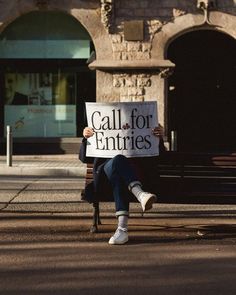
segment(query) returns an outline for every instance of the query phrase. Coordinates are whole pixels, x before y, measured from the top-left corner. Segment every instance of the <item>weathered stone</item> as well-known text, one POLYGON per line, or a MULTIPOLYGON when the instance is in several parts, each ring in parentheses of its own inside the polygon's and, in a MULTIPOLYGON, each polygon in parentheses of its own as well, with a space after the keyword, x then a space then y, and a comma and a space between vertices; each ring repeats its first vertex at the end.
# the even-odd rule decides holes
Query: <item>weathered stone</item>
POLYGON ((173 15, 174 17, 178 17, 183 15, 187 13, 188 12, 178 9, 174 8, 173 11, 173 15))
POLYGON ((116 87, 123 87, 125 84, 125 79, 123 78, 114 78, 113 81, 113 86, 116 87))
POLYGON ((128 60, 129 58, 129 56, 127 52, 122 52, 122 60, 128 60))
POLYGON ((145 52, 150 52, 151 46, 151 44, 149 43, 143 43, 142 46, 142 51, 145 52))
POLYGON ((121 42, 123 43, 117 43, 113 44, 113 51, 116 52, 126 52, 127 50, 127 43, 125 42, 121 42))
POLYGON ((142 49, 142 44, 139 42, 129 42, 128 45, 128 51, 141 51, 142 49))
POLYGON ((124 97, 124 96, 128 96, 128 88, 120 88, 120 95, 124 97))
POLYGON ((145 100, 145 97, 143 96, 132 96, 134 97, 130 97, 130 100, 134 102, 141 102, 145 100))
POLYGON ((112 37, 112 42, 115 43, 121 43, 122 41, 122 36, 118 34, 110 36, 112 37))
POLYGON ((134 52, 130 52, 129 57, 130 59, 135 60, 145 60, 150 58, 150 52, 138 52, 132 51, 134 52))
POLYGON ((122 52, 113 52, 113 58, 116 60, 121 60, 122 58, 122 52))
POLYGON ((137 86, 140 87, 150 87, 152 83, 151 84, 151 79, 149 78, 138 78, 137 81, 137 86))
POLYGON ((137 96, 144 95, 145 92, 143 88, 129 88, 128 91, 128 95, 133 96, 137 96))
POLYGON ((152 39, 155 34, 156 33, 161 30, 161 29, 163 25, 163 23, 159 20, 155 20, 157 21, 152 21, 148 22, 149 37, 151 41, 152 39))
POLYGON ((109 30, 111 27, 113 23, 113 0, 101 0, 101 20, 105 27, 105 28, 109 30))
POLYGON ((130 102, 131 101, 128 95, 120 95, 120 102, 130 102))
MULTIPOLYGON (((96 49, 96 61, 117 62, 117 68, 97 69, 97 90, 96 101, 129 101, 158 100, 159 119, 162 123, 167 122, 166 102, 168 99, 166 89, 166 80, 171 72, 167 65, 152 69, 147 66, 143 67, 140 61, 147 60, 160 61, 167 59, 169 43, 187 32, 194 30, 209 29, 223 32, 229 36, 236 37, 236 0, 229 0, 213 1, 218 6, 204 11, 197 8, 198 0, 167 0, 163 1, 151 0, 44 0, 17 0, 19 1, 9 0, 0 2, 0 28, 1 32, 15 19, 32 11, 44 10, 59 11, 66 13, 81 23, 89 33, 96 49), (144 38, 140 41, 124 41, 124 22, 136 21, 143 20, 144 28, 144 38), (212 23, 203 23, 205 13, 212 23), (135 68, 128 67, 126 63, 121 61, 129 61, 135 68)), ((203 0, 203 4, 212 1, 203 0)))
POLYGON ((137 84, 137 78, 135 77, 127 77, 125 80, 125 86, 130 87, 135 87, 137 84))

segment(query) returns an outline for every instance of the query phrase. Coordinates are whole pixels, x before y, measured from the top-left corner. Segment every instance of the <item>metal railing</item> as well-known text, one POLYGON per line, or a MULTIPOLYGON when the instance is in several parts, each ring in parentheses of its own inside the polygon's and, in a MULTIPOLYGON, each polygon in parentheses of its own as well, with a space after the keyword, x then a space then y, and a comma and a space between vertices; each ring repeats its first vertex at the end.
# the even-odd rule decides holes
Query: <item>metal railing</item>
POLYGON ((171 142, 170 147, 171 151, 177 151, 177 131, 173 130, 171 132, 171 142))
POLYGON ((11 126, 8 125, 7 128, 7 133, 6 150, 6 154, 7 166, 10 167, 12 166, 12 157, 13 147, 12 130, 11 126))

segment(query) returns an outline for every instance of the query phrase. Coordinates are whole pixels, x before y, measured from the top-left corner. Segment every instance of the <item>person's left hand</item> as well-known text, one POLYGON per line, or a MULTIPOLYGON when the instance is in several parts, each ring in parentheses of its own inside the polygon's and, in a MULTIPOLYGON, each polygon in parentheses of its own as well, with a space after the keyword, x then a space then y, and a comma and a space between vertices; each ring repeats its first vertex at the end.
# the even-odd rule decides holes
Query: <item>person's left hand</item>
POLYGON ((152 134, 157 137, 163 137, 164 133, 164 128, 159 124, 158 126, 153 129, 152 130, 152 134))

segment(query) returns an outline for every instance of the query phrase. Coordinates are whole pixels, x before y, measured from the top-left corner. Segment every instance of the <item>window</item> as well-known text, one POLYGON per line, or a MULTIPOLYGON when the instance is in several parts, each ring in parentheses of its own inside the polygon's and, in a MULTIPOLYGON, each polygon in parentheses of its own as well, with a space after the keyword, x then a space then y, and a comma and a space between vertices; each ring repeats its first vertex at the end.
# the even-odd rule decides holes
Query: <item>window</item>
POLYGON ((82 25, 72 17, 64 13, 52 12, 45 12, 39 11, 37 12, 32 12, 22 16, 9 25, 0 36, 0 57, 5 59, 10 58, 25 58, 29 59, 30 58, 34 59, 39 58, 45 59, 46 58, 50 59, 54 58, 59 59, 87 59, 90 55, 90 44, 91 38, 82 25))
POLYGON ((1 86, 0 105, 2 105, 2 113, 4 117, 3 127, 5 132, 6 125, 12 126, 13 137, 73 137, 80 136, 84 119, 84 101, 95 101, 95 73, 88 70, 86 62, 90 55, 90 51, 94 49, 89 35, 79 22, 67 14, 55 12, 32 12, 21 17, 8 26, 0 36, 0 62, 1 86))
POLYGON ((4 111, 5 125, 10 125, 13 129, 14 137, 72 137, 76 136, 76 100, 77 96, 76 73, 72 72, 66 72, 60 69, 59 69, 57 73, 50 72, 34 73, 5 73, 5 106, 4 111))

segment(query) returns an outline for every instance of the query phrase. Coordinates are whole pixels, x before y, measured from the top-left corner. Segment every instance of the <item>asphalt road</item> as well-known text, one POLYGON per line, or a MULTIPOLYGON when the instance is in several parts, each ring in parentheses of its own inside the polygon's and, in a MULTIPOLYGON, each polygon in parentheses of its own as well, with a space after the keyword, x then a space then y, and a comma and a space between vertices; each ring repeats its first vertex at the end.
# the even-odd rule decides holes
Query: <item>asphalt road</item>
POLYGON ((156 204, 153 210, 141 217, 138 205, 132 206, 129 227, 129 242, 122 246, 112 246, 107 244, 116 227, 116 222, 113 212, 113 205, 102 204, 102 222, 99 233, 93 234, 89 232, 91 221, 91 211, 89 206, 76 201, 76 192, 78 183, 73 179, 36 179, 0 178, 0 193, 2 209, 0 215, 0 294, 6 295, 51 294, 61 295, 108 294, 149 294, 188 295, 197 294, 232 295, 236 293, 236 206, 232 205, 225 206, 156 204), (38 208, 37 205, 40 200, 44 200, 38 208), (66 195, 69 199, 63 199, 66 195))

